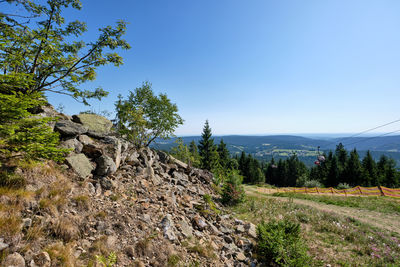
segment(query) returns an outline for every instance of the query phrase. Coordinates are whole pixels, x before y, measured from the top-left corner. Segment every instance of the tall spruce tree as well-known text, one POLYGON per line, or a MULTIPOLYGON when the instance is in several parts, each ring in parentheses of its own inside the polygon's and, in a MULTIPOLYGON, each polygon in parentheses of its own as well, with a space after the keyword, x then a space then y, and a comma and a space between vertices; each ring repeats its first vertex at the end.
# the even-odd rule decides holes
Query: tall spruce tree
POLYGON ((201 167, 208 170, 211 170, 218 159, 218 153, 216 152, 216 148, 214 144, 214 139, 212 138, 212 134, 211 129, 209 125, 208 120, 206 120, 203 130, 202 134, 202 138, 199 142, 198 148, 201 160, 201 167))
POLYGON ((360 162, 359 155, 356 149, 355 149, 350 152, 350 156, 347 162, 345 170, 345 177, 344 181, 349 184, 353 186, 358 185, 360 185, 362 181, 362 167, 360 162))
POLYGON ((363 173, 362 172, 363 180, 361 185, 366 186, 373 186, 377 184, 378 184, 376 164, 369 150, 368 150, 365 156, 362 161, 363 173))
POLYGON ((219 155, 219 163, 220 163, 222 168, 225 169, 227 169, 228 166, 230 161, 230 155, 229 150, 228 150, 226 145, 223 140, 222 138, 218 146, 217 151, 219 155))

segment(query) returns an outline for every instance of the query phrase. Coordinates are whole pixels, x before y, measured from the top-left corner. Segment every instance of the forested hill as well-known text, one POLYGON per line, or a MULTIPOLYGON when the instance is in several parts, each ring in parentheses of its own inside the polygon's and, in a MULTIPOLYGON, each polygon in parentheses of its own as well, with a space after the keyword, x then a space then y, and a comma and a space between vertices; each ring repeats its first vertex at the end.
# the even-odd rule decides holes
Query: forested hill
MULTIPOLYGON (((374 158, 378 159, 383 154, 384 154, 396 160, 398 166, 400 166, 400 135, 392 136, 386 136, 373 138, 369 137, 362 137, 321 139, 290 135, 253 136, 231 135, 226 136, 214 136, 214 143, 218 144, 222 138, 232 154, 241 153, 241 151, 252 154, 259 159, 265 160, 269 160, 273 157, 276 158, 284 158, 295 152, 300 159, 308 165, 312 164, 317 154, 317 147, 320 146, 321 151, 325 151, 334 150, 337 144, 342 142, 347 150, 351 150, 355 148, 363 155, 365 151, 370 150, 374 158)), ((154 146, 162 150, 167 150, 176 145, 176 138, 168 140, 158 140, 154 146)), ((182 138, 183 143, 188 144, 193 140, 197 143, 201 137, 199 136, 186 136, 182 138)))

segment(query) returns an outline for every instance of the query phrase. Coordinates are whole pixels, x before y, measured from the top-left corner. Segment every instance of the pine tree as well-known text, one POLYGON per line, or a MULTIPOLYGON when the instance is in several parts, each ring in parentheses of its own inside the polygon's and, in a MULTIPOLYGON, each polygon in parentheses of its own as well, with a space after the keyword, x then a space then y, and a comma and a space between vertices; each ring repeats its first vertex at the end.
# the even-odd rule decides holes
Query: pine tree
POLYGON ((336 155, 334 155, 331 160, 330 162, 331 162, 327 178, 326 179, 326 186, 333 187, 339 184, 339 174, 338 161, 336 155))
POLYGON ((336 146, 335 154, 337 158, 338 162, 339 174, 339 178, 342 177, 343 173, 344 172, 346 163, 348 159, 348 153, 346 149, 344 147, 342 143, 338 143, 340 144, 336 146))
POLYGON ((216 152, 216 148, 214 144, 214 140, 212 137, 211 129, 209 126, 208 120, 206 120, 203 130, 202 134, 202 138, 199 142, 198 148, 201 159, 201 167, 208 170, 212 170, 218 159, 218 153, 216 152))
POLYGON ((376 163, 375 163, 369 150, 368 150, 365 156, 362 161, 363 174, 362 175, 363 180, 361 185, 366 186, 373 186, 377 184, 378 184, 377 173, 376 163))
POLYGON ((191 155, 192 159, 192 166, 198 168, 196 167, 200 167, 200 158, 197 146, 194 140, 193 139, 189 145, 189 151, 191 155))
POLYGON ((219 155, 219 163, 220 163, 222 168, 225 169, 227 169, 229 164, 230 159, 230 155, 229 150, 228 150, 226 145, 223 141, 223 139, 221 139, 220 143, 218 146, 217 151, 219 155))
POLYGON ((355 148, 354 150, 350 152, 350 156, 347 162, 345 170, 345 177, 344 182, 345 182, 353 186, 360 185, 362 182, 362 168, 357 150, 355 148))

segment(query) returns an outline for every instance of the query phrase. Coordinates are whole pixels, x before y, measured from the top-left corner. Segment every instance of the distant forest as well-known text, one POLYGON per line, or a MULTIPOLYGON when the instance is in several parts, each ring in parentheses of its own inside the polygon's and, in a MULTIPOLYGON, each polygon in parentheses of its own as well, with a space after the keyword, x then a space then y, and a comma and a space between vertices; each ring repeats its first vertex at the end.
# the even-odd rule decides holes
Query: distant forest
POLYGON ((207 123, 203 131, 202 137, 196 141, 194 140, 188 145, 181 139, 175 140, 175 145, 170 150, 171 154, 195 167, 201 167, 212 171, 218 179, 227 172, 238 172, 243 178, 243 183, 253 184, 258 183, 265 183, 281 187, 303 186, 310 187, 333 187, 346 188, 354 186, 375 186, 380 185, 393 188, 400 186, 400 173, 396 168, 396 160, 383 154, 378 159, 374 159, 373 154, 368 150, 361 156, 355 148, 348 152, 342 143, 337 144, 335 149, 319 153, 315 151, 313 156, 309 155, 313 162, 311 166, 304 163, 294 150, 285 157, 276 158, 272 155, 270 160, 261 160, 249 153, 243 151, 239 154, 230 152, 227 145, 222 138, 219 138, 219 145, 214 144, 214 139, 211 135, 211 130, 207 123))

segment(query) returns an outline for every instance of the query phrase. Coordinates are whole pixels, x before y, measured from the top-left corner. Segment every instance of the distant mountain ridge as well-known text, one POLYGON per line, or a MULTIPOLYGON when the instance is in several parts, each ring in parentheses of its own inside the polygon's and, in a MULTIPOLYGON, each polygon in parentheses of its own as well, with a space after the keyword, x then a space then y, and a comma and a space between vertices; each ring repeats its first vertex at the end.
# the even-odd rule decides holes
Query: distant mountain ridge
MULTIPOLYGON (((355 148, 359 151, 361 157, 368 150, 372 151, 373 156, 377 159, 383 154, 393 158, 397 161, 398 166, 400 166, 400 135, 393 136, 371 137, 346 137, 326 139, 321 139, 306 137, 295 135, 281 135, 259 136, 230 135, 224 136, 214 136, 215 144, 218 144, 222 138, 232 154, 238 154, 243 151, 249 153, 262 160, 269 160, 273 157, 276 158, 283 158, 295 153, 308 165, 312 164, 317 154, 317 149, 319 145, 322 152, 325 151, 334 150, 341 141, 348 151, 355 148)), ((164 150, 170 150, 176 143, 177 137, 169 140, 158 140, 154 147, 164 150)), ((181 138, 185 144, 189 144, 193 139, 197 144, 202 136, 185 136, 181 138)))

